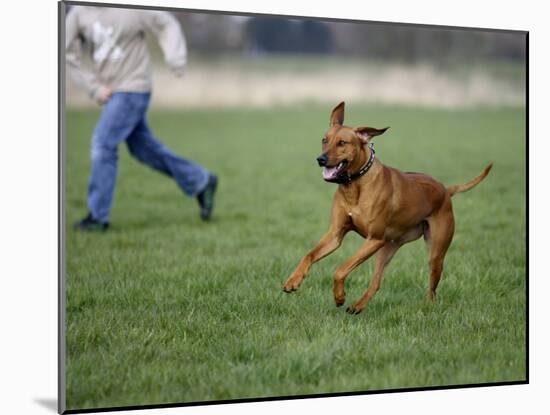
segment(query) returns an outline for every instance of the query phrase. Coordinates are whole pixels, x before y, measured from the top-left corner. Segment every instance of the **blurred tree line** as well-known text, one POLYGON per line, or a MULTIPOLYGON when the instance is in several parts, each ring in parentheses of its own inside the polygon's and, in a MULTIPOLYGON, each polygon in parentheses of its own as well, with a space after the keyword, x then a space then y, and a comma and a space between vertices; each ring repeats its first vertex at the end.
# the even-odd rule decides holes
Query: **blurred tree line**
POLYGON ((396 24, 339 22, 266 16, 240 16, 179 12, 175 14, 182 24, 190 47, 194 51, 206 54, 225 52, 240 52, 252 55, 274 53, 327 54, 327 53, 387 60, 395 60, 410 63, 427 60, 446 61, 469 59, 489 59, 493 58, 520 61, 524 60, 526 55, 525 35, 518 32, 454 29, 396 24))
POLYGON ((410 63, 427 60, 441 62, 495 59, 503 59, 517 61, 524 61, 526 57, 526 42, 524 33, 514 32, 466 29, 449 29, 445 28, 371 22, 358 23, 327 21, 269 16, 246 16, 183 12, 173 12, 184 28, 189 48, 193 51, 204 55, 230 52, 257 55, 273 53, 325 54, 329 53, 341 55, 384 60, 392 60, 410 63))

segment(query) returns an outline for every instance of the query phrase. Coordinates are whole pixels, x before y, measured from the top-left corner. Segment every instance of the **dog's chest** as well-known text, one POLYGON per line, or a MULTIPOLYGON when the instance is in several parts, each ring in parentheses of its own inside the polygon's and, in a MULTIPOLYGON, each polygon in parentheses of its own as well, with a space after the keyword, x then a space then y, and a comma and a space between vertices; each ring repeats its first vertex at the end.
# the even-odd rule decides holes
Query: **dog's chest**
POLYGON ((345 214, 348 225, 359 233, 365 235, 368 233, 367 226, 372 215, 369 208, 370 204, 365 200, 360 197, 359 187, 351 187, 340 189, 340 212, 345 214))
POLYGON ((346 213, 347 219, 351 226, 362 234, 367 234, 367 226, 368 220, 367 213, 357 207, 346 207, 345 211, 346 213))

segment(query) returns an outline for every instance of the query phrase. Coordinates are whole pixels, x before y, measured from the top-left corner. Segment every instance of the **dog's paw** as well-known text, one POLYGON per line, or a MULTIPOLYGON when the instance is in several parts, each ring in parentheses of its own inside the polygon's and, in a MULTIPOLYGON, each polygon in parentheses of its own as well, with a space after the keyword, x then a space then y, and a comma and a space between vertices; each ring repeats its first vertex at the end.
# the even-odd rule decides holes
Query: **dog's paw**
POLYGON ((287 281, 283 286, 283 291, 286 293, 291 293, 297 290, 299 285, 299 284, 293 281, 287 281))
POLYGON ((297 290, 299 286, 303 279, 304 278, 300 278, 292 276, 288 279, 287 279, 283 286, 283 291, 287 293, 291 293, 297 290))
POLYGON ((360 307, 358 307, 355 303, 354 305, 348 306, 346 310, 347 313, 349 314, 356 315, 360 313, 364 309, 360 307))
POLYGON ((336 307, 341 307, 345 302, 346 295, 344 290, 334 290, 333 295, 336 307))

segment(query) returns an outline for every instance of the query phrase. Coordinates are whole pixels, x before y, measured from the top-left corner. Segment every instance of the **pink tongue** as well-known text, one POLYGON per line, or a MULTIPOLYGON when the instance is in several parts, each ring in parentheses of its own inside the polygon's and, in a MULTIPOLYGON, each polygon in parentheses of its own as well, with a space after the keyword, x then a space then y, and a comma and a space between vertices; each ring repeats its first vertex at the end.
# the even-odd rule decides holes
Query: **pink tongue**
POLYGON ((324 167, 322 173, 324 179, 331 179, 335 177, 337 172, 337 167, 333 167, 329 168, 328 167, 324 167))

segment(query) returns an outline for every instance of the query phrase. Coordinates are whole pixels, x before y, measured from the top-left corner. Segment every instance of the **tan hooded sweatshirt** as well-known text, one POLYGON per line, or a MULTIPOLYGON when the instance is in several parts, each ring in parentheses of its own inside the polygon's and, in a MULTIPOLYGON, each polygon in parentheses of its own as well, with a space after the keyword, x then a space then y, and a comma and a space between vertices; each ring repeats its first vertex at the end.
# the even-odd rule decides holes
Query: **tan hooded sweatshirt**
POLYGON ((115 92, 150 92, 152 88, 152 73, 150 60, 145 39, 145 32, 151 32, 156 36, 163 51, 166 63, 178 76, 182 76, 187 56, 185 39, 178 21, 168 12, 101 7, 75 6, 68 12, 66 19, 66 60, 69 74, 75 83, 87 91, 91 97, 95 98, 100 86, 107 86, 115 92), (91 55, 94 65, 93 71, 81 66, 81 37, 91 44, 91 55))

